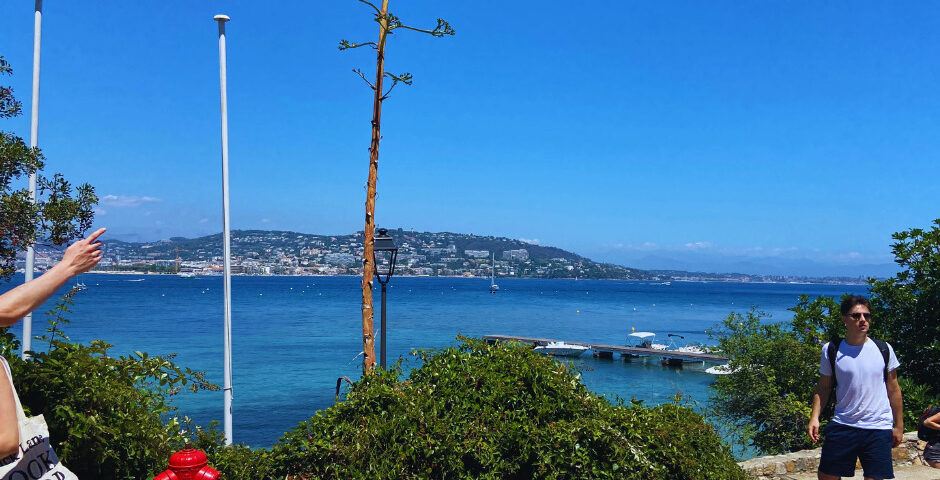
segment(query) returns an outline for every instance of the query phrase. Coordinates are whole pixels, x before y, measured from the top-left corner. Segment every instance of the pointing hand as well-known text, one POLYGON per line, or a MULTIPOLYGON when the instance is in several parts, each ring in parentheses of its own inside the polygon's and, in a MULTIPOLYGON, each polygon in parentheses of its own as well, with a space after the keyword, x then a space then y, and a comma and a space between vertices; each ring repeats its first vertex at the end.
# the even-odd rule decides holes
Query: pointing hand
POLYGON ((86 238, 77 241, 68 247, 63 256, 61 263, 72 276, 86 272, 92 268, 101 260, 103 253, 101 250, 102 242, 95 240, 107 230, 104 228, 100 228, 86 238))

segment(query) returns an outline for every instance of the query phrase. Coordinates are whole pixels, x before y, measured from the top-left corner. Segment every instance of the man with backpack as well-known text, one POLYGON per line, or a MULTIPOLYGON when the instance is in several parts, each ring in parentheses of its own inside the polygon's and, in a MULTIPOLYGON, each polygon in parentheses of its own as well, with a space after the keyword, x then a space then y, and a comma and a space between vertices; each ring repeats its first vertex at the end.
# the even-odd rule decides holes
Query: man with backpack
POLYGON ((828 401, 831 390, 835 387, 836 397, 835 414, 827 426, 817 475, 819 480, 837 480, 843 476, 854 477, 856 461, 860 461, 866 480, 894 478, 891 449, 900 444, 903 438, 903 418, 902 395, 898 384, 896 368, 900 365, 889 343, 867 337, 872 320, 868 301, 865 297, 853 295, 843 299, 840 310, 846 329, 846 337, 823 345, 819 371, 821 375, 816 387, 808 429, 809 435, 814 442, 819 440, 819 417, 823 407, 828 401))

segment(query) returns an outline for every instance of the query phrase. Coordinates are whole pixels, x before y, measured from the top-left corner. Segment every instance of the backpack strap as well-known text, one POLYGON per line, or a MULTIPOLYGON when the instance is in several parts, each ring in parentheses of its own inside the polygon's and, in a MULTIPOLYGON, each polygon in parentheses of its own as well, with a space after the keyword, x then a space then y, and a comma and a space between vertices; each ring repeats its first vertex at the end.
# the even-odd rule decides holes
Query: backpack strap
POLYGON ((887 380, 889 359, 890 357, 890 353, 888 344, 884 341, 874 338, 870 338, 877 346, 882 355, 885 364, 884 371, 884 379, 887 380))
POLYGON ((834 390, 837 385, 836 372, 836 358, 838 351, 840 345, 843 340, 841 337, 837 337, 829 342, 827 352, 827 356, 831 367, 832 377, 832 387, 834 390))

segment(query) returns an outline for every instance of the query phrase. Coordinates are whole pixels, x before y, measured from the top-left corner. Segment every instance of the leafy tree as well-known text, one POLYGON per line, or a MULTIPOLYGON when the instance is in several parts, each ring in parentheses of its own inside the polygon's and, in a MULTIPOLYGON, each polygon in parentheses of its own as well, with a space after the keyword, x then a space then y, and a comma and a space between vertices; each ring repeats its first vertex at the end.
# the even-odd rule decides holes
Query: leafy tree
POLYGON ((416 352, 421 365, 402 381, 400 365, 363 377, 351 387, 346 400, 320 412, 285 435, 267 455, 266 478, 512 478, 744 479, 744 475, 732 457, 729 448, 696 412, 673 403, 647 409, 638 402, 614 405, 587 390, 571 367, 535 353, 529 346, 505 343, 491 345, 479 340, 462 338, 463 344, 439 350, 416 352))
POLYGON ((805 431, 810 411, 810 400, 816 383, 821 346, 827 336, 834 302, 831 298, 820 297, 812 301, 804 296, 793 310, 796 314, 791 324, 769 323, 767 315, 754 309, 743 314, 732 313, 718 326, 708 331, 709 335, 718 340, 718 347, 728 359, 732 374, 718 376, 712 387, 712 400, 714 409, 719 417, 731 424, 740 435, 739 440, 743 445, 755 447, 765 454, 776 454, 813 447, 812 443, 805 431))
MULTIPOLYGON (((940 219, 936 219, 929 230, 915 228, 892 235, 896 242, 892 245, 895 261, 902 269, 895 277, 883 280, 871 280, 873 327, 884 333, 885 339, 891 342, 901 363, 902 376, 908 378, 915 384, 923 386, 928 397, 940 395, 940 308, 940 219)), ((905 404, 911 409, 908 392, 903 390, 905 394, 905 404)))
POLYGON ((454 29, 443 19, 437 19, 437 25, 432 29, 421 29, 403 24, 398 17, 388 11, 388 0, 382 0, 381 8, 366 0, 358 0, 373 9, 374 19, 380 26, 378 41, 358 43, 341 40, 339 46, 340 50, 352 49, 367 46, 376 50, 376 74, 374 83, 368 81, 359 68, 353 70, 367 83, 374 93, 371 143, 369 149, 370 155, 365 212, 362 294, 363 362, 363 372, 371 371, 375 363, 372 288, 372 281, 375 271, 373 262, 375 225, 374 218, 379 150, 382 103, 398 83, 411 84, 413 77, 409 72, 397 75, 385 71, 384 61, 387 37, 399 28, 428 34, 437 37, 455 34, 454 29), (386 76, 392 79, 392 85, 385 91, 383 83, 386 76))
MULTIPOLYGON (((61 245, 78 237, 91 226, 93 218, 93 208, 97 201, 94 189, 86 183, 74 189, 61 174, 55 174, 50 178, 37 175, 37 202, 32 202, 28 189, 14 189, 13 183, 43 169, 44 157, 40 150, 31 148, 20 137, 0 130, 0 278, 8 280, 15 271, 16 255, 38 240, 54 245, 61 245)), ((22 114, 20 102, 14 97, 12 88, 0 86, 0 119, 16 117, 22 114)), ((12 75, 12 69, 8 62, 0 55, 0 75, 12 75)))

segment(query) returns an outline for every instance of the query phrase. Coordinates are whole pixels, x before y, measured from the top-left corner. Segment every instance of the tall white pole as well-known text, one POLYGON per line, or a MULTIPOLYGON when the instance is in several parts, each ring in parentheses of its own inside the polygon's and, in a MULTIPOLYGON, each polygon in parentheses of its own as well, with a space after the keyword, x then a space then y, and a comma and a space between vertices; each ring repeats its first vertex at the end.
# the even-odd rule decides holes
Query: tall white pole
MULTIPOLYGON (((34 27, 33 67, 32 88, 30 145, 33 149, 38 146, 38 141, 40 59, 42 4, 42 0, 35 0, 34 27)), ((27 360, 28 356, 27 351, 31 350, 32 328, 32 313, 28 313, 23 319, 22 358, 27 360)), ((30 282, 34 276, 34 266, 35 252, 32 242, 27 248, 25 263, 25 277, 24 282, 30 282)), ((34 170, 29 176, 29 187, 30 201, 35 204, 36 199, 37 175, 34 170)))
POLYGON ((228 152, 227 99, 226 68, 225 24, 230 18, 225 15, 217 15, 213 18, 218 22, 219 34, 219 54, 221 101, 222 175, 223 215, 224 312, 224 384, 223 388, 224 402, 224 432, 226 445, 231 445, 233 441, 232 430, 232 400, 233 396, 232 383, 231 352, 231 279, 230 246, 229 185, 228 152))

